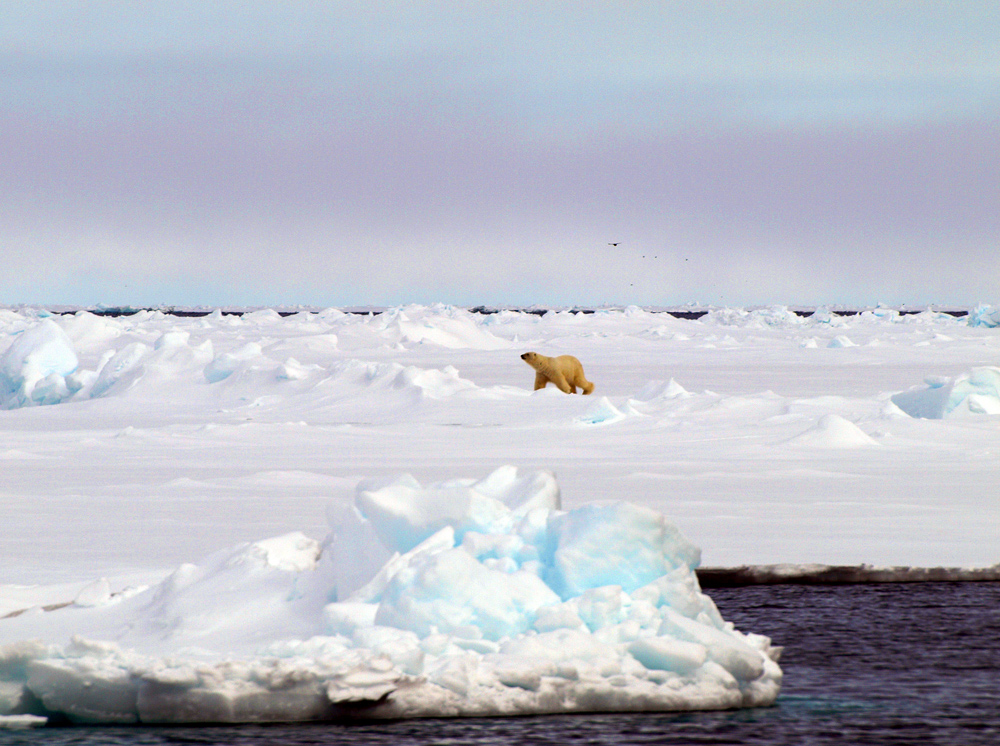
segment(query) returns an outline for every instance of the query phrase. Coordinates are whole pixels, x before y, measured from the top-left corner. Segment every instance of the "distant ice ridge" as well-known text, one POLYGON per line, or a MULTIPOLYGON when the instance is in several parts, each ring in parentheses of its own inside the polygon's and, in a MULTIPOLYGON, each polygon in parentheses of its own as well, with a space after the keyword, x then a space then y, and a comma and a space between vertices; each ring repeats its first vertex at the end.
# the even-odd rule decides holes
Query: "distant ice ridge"
POLYGON ((807 323, 805 318, 798 315, 785 306, 775 306, 767 308, 750 310, 735 308, 723 308, 710 310, 702 319, 702 323, 724 326, 731 326, 761 329, 771 327, 783 328, 793 326, 801 326, 807 323))
POLYGON ((735 631, 700 590, 694 571, 701 554, 660 513, 624 502, 592 503, 564 512, 556 479, 545 470, 523 474, 506 465, 482 479, 459 479, 422 486, 408 474, 391 480, 361 482, 347 511, 331 520, 333 531, 322 544, 297 533, 223 550, 196 565, 183 565, 156 587, 118 595, 87 591, 71 606, 52 612, 30 611, 0 623, 0 715, 66 716, 75 722, 130 723, 290 721, 349 716, 384 718, 499 715, 563 712, 716 709, 773 704, 781 684, 778 652, 766 637, 735 631))
MULTIPOLYGON (((428 353, 449 364, 452 351, 505 351, 544 341, 557 344, 590 345, 589 337, 632 335, 673 343, 686 341, 705 327, 755 330, 870 329, 893 324, 951 326, 966 323, 950 316, 929 311, 905 315, 884 306, 847 318, 822 309, 805 318, 784 306, 756 309, 712 309, 699 321, 685 321, 635 307, 584 314, 551 311, 541 316, 513 310, 487 315, 439 304, 426 306, 411 305, 388 309, 378 315, 349 314, 333 309, 284 318, 271 308, 227 317, 218 310, 204 317, 164 324, 164 313, 145 311, 119 318, 102 317, 83 311, 67 316, 0 310, 0 409, 132 395, 134 386, 148 393, 154 384, 186 386, 224 384, 194 392, 208 396, 245 384, 292 382, 284 388, 299 391, 320 383, 331 360, 366 359, 374 354, 379 361, 403 351, 428 353), (182 324, 184 331, 169 328, 182 324)), ((1000 311, 982 305, 970 314, 968 324, 993 327, 1000 323, 1000 311)), ((840 335, 824 344, 831 347, 855 347, 849 336, 840 335)), ((815 339, 803 339, 802 347, 819 347, 815 339)), ((616 416, 597 413, 603 424, 616 416)), ((737 340, 727 337, 725 343, 737 348, 737 340)))
MULTIPOLYGON (((284 381, 320 378, 321 366, 304 364, 286 354, 287 347, 262 332, 292 331, 299 341, 295 352, 315 353, 323 361, 344 350, 400 350, 408 346, 428 345, 445 349, 490 350, 508 349, 514 344, 489 332, 483 318, 454 307, 437 305, 393 308, 377 316, 349 315, 333 310, 286 321, 273 310, 256 311, 240 317, 225 317, 217 311, 190 325, 193 331, 167 331, 152 337, 144 327, 156 313, 142 312, 124 320, 102 318, 86 312, 64 317, 25 318, 11 312, 0 316, 0 407, 8 409, 122 395, 141 382, 170 380, 213 384, 261 375, 284 381), (252 339, 231 350, 215 350, 206 330, 245 328, 252 339), (94 358, 92 362, 80 363, 87 354, 94 358), (12 342, 4 349, 5 338, 12 342)), ((410 383, 419 388, 428 388, 415 368, 403 375, 416 378, 410 383)), ((438 373, 429 370, 423 379, 438 373)), ((444 368, 445 377, 454 369, 444 368)))

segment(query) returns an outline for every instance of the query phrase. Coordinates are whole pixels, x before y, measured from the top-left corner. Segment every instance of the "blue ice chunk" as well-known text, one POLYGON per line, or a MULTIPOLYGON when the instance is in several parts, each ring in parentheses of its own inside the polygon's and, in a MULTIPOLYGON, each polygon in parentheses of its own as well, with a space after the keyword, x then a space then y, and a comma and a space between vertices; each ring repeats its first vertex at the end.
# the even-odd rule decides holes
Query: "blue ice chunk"
POLYGON ((995 307, 988 305, 980 304, 968 314, 968 325, 974 327, 1000 327, 1000 307, 995 307))
POLYGON ((1000 414, 1000 368, 983 366, 975 368, 968 372, 954 378, 931 378, 926 381, 927 387, 896 394, 891 397, 893 403, 912 418, 941 419, 959 410, 966 411, 976 414, 1000 414))
POLYGON ((46 318, 20 334, 0 359, 0 403, 4 408, 11 409, 25 406, 57 403, 71 396, 72 392, 64 379, 77 370, 79 362, 71 340, 53 320, 46 318))

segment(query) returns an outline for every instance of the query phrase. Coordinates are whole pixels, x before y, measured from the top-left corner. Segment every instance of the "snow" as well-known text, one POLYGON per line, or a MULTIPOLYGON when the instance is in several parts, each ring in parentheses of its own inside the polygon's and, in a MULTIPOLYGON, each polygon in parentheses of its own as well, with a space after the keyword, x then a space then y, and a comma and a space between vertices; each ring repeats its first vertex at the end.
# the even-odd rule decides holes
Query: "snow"
POLYGON ((856 425, 837 414, 826 414, 821 417, 818 422, 803 433, 790 439, 788 443, 817 448, 853 448, 869 446, 879 446, 878 442, 867 434, 856 425))
POLYGON ((905 314, 884 307, 849 317, 822 311, 807 319, 786 309, 715 309, 698 321, 639 309, 482 315, 447 306, 410 306, 365 316, 332 309, 283 317, 272 311, 184 318, 148 311, 116 318, 0 308, 0 511, 0 727, 31 727, 56 711, 81 722, 215 722, 312 719, 348 714, 382 717, 735 707, 767 704, 776 696, 781 676, 768 640, 725 623, 698 586, 695 567, 846 565, 983 568, 1000 562, 996 485, 1000 479, 1000 338, 985 309, 966 319, 933 312, 905 314), (588 397, 532 390, 533 378, 518 357, 526 349, 578 356, 597 391, 588 397))

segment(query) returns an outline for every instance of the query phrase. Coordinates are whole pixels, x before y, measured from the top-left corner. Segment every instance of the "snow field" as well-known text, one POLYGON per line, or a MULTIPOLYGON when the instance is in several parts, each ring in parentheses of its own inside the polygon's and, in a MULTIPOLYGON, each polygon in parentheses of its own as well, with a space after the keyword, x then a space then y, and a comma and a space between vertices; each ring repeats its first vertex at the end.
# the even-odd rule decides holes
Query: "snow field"
POLYGON ((271 311, 181 319, 150 312, 115 319, 86 314, 41 318, 38 312, 0 310, 0 365, 4 405, 0 445, 0 502, 12 529, 0 535, 0 583, 71 583, 106 576, 160 576, 171 567, 224 546, 296 530, 323 537, 326 502, 346 503, 359 479, 409 473, 426 482, 490 471, 503 463, 555 471, 571 505, 611 497, 638 502, 669 515, 704 551, 708 566, 792 563, 987 566, 997 562, 996 523, 997 443, 993 392, 972 390, 967 380, 986 377, 1000 358, 996 330, 942 314, 901 315, 886 308, 848 318, 820 313, 804 319, 783 309, 718 309, 698 322, 632 309, 587 315, 566 313, 477 315, 449 307, 410 307, 375 316, 345 314, 334 309, 283 318, 271 311), (528 349, 578 355, 598 387, 592 397, 569 397, 550 389, 531 393, 531 370, 517 356, 528 349), (970 392, 939 420, 915 419, 893 402, 905 399, 943 415, 940 396, 970 392), (24 406, 26 393, 69 391, 58 406, 24 406), (37 360, 47 346, 59 365, 24 365, 29 347, 37 360), (830 348, 829 341, 842 335, 855 346, 830 348), (14 344, 29 330, 37 342, 14 344))
POLYGON ((0 694, 1 712, 64 712, 82 721, 304 719, 373 704, 386 716, 740 706, 767 702, 780 681, 764 640, 727 629, 693 579, 698 545, 708 566, 786 563, 990 566, 1000 561, 1000 524, 995 485, 1000 483, 1000 342, 985 306, 967 320, 931 312, 906 316, 884 308, 850 318, 820 313, 806 320, 783 309, 719 309, 694 322, 633 308, 592 314, 503 312, 487 316, 435 305, 361 316, 329 310, 283 318, 271 311, 181 319, 150 311, 119 319, 0 309, 0 505, 8 528, 0 533, 0 617, 0 694), (533 372, 517 357, 526 350, 579 356, 597 391, 588 397, 532 390, 533 372))

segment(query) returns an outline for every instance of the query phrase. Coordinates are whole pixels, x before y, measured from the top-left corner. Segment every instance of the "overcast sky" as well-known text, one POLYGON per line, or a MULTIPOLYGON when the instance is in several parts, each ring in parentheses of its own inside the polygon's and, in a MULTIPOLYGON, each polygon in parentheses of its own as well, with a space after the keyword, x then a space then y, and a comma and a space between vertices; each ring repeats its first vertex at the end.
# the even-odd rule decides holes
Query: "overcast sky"
POLYGON ((0 304, 389 305, 411 302, 525 305, 952 304, 1000 303, 1000 4, 996 0, 587 2, 305 2, 3 0, 0 23, 0 304))

